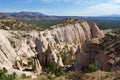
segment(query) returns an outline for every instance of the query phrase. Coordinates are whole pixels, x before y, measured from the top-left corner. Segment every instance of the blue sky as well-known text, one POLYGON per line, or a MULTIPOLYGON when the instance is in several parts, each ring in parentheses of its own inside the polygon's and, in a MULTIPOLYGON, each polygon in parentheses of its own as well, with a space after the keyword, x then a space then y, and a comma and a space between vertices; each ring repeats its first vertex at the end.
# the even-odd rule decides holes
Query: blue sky
POLYGON ((120 14, 120 0, 0 0, 0 12, 11 12, 26 11, 39 12, 50 15, 69 16, 92 16, 107 15, 116 14, 120 14))

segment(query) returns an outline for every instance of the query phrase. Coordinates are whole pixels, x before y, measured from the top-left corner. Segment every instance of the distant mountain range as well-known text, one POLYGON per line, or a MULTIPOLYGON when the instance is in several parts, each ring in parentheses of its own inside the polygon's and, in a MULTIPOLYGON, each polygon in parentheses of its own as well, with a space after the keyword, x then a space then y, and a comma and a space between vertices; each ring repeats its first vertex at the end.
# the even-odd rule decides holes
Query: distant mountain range
POLYGON ((103 17, 120 17, 120 15, 118 14, 114 14, 110 15, 106 15, 103 17))
POLYGON ((76 18, 89 19, 87 20, 95 18, 101 18, 99 19, 103 18, 102 19, 105 17, 113 18, 114 17, 120 17, 120 15, 117 15, 113 14, 115 15, 101 16, 96 17, 86 16, 54 16, 48 15, 38 12, 30 12, 26 11, 23 11, 19 12, 0 12, 0 18, 13 18, 27 20, 53 20, 60 19, 71 18, 69 17, 74 18, 76 18))
POLYGON ((55 20, 60 19, 58 20, 62 19, 69 18, 71 17, 73 18, 77 18, 80 16, 56 16, 48 15, 38 12, 30 12, 26 11, 22 11, 20 12, 0 12, 0 18, 13 18, 25 20, 55 20))
POLYGON ((30 12, 26 11, 23 11, 19 12, 0 12, 0 18, 14 18, 28 20, 45 20, 43 19, 48 20, 55 19, 56 17, 46 15, 39 12, 30 12))

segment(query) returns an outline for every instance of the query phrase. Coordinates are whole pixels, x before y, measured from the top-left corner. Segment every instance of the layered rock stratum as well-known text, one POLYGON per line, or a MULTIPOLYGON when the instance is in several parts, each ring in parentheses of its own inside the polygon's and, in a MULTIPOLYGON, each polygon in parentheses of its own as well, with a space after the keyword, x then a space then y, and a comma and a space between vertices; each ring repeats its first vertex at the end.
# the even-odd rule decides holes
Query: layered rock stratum
POLYGON ((64 66, 73 64, 74 69, 78 69, 78 70, 92 63, 100 67, 101 67, 102 63, 100 66, 101 61, 97 58, 102 51, 102 50, 99 45, 100 43, 100 39, 104 37, 104 32, 98 28, 98 27, 94 22, 90 22, 82 20, 74 19, 67 19, 62 23, 58 24, 54 26, 50 26, 52 27, 43 31, 38 31, 34 30, 30 31, 12 30, 0 30, 0 68, 5 67, 9 69, 13 69, 24 70, 25 68, 27 68, 20 64, 20 62, 21 60, 23 64, 27 64, 27 58, 31 57, 32 56, 36 57, 37 72, 41 72, 43 67, 47 66, 50 62, 51 61, 55 61, 58 65, 63 67, 64 66), (65 50, 66 51, 65 58, 62 57, 62 52, 60 52, 65 50), (76 56, 75 60, 72 58, 76 56), (96 62, 97 59, 99 62, 96 62), (74 61, 74 63, 71 62, 74 61))

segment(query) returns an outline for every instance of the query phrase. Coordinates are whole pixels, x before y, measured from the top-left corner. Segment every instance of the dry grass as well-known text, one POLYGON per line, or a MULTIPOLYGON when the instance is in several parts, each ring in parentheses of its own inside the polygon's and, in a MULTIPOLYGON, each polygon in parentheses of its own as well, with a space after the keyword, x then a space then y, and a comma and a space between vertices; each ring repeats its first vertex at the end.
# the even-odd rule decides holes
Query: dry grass
POLYGON ((116 73, 117 72, 111 72, 99 71, 95 71, 97 72, 89 73, 85 74, 83 78, 83 80, 120 80, 120 77, 119 78, 118 75, 120 76, 120 73, 120 72, 116 73))
POLYGON ((98 71, 90 73, 84 73, 76 71, 72 71, 67 73, 64 73, 64 74, 60 76, 55 76, 54 74, 48 73, 50 74, 44 73, 40 74, 37 78, 34 79, 28 78, 23 79, 19 77, 18 76, 16 80, 120 80, 120 71, 116 72, 107 72, 98 70, 98 71))

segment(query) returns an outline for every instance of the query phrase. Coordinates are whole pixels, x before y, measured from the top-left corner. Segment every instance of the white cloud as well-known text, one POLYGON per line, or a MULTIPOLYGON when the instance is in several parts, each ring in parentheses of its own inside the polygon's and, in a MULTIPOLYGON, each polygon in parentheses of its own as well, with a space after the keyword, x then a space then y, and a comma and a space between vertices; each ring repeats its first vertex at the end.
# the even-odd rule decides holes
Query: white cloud
POLYGON ((40 0, 45 3, 46 3, 59 2, 70 2, 75 0, 40 0))
POLYGON ((120 3, 120 0, 112 0, 109 2, 114 3, 120 3))
MULTIPOLYGON (((77 4, 81 2, 81 1, 85 1, 83 0, 39 0, 45 3, 49 3, 58 2, 66 2, 64 3, 71 2, 77 4)), ((87 0, 87 1, 88 1, 89 0, 87 0)))
MULTIPOLYGON (((80 4, 90 3, 88 4, 92 3, 96 3, 96 1, 97 0, 40 0, 41 2, 48 3, 61 2, 65 2, 66 3, 71 2, 73 4, 82 5, 80 4)), ((100 2, 104 0, 102 0, 98 0, 97 2, 100 2)))
POLYGON ((112 3, 106 3, 102 4, 91 6, 85 9, 81 10, 78 11, 80 12, 76 11, 72 12, 71 15, 75 15, 86 16, 94 16, 105 15, 118 14, 120 13, 120 6, 118 5, 116 5, 112 3))
POLYGON ((51 10, 40 8, 42 9, 38 9, 34 10, 36 12, 47 13, 50 11, 51 11, 51 10))
POLYGON ((117 3, 120 3, 120 0, 111 0, 108 2, 104 3, 92 6, 89 7, 84 10, 83 10, 79 13, 82 15, 98 16, 99 15, 107 15, 116 14, 120 14, 120 5, 117 3))
MULTIPOLYGON (((72 2, 76 3, 87 2, 96 2, 96 0, 46 0, 42 0, 40 1, 51 2, 72 2)), ((108 1, 116 3, 120 3, 120 0, 106 0, 108 1)), ((98 1, 104 1, 102 0, 97 0, 98 1)))
POLYGON ((100 9, 104 10, 108 10, 106 9, 111 10, 112 10, 116 8, 120 8, 120 6, 112 4, 113 3, 108 3, 104 4, 100 4, 95 6, 88 7, 92 9, 97 9, 102 10, 100 9))
MULTIPOLYGON (((108 0, 104 2, 103 0, 99 0, 98 1, 98 3, 95 5, 94 5, 90 6, 89 4, 93 3, 95 4, 96 2, 96 0, 37 0, 42 2, 45 3, 51 3, 49 4, 56 2, 61 2, 70 3, 70 5, 77 4, 81 6, 82 5, 85 3, 87 3, 84 8, 80 8, 78 7, 75 9, 70 8, 72 9, 67 11, 66 11, 62 13, 60 13, 60 15, 69 15, 72 16, 70 15, 78 16, 76 15, 80 16, 78 15, 82 16, 80 15, 85 16, 93 16, 104 15, 119 14, 120 14, 120 3, 119 5, 120 1, 120 0, 108 0), (99 2, 100 1, 100 4, 99 2)), ((44 9, 37 9, 33 11, 49 14, 54 14, 59 15, 59 12, 58 13, 56 9, 56 13, 55 11, 51 9, 52 10, 46 9, 42 8, 44 9)), ((25 0, 29 3, 31 3, 34 1, 32 0, 25 0)))

